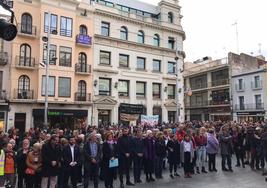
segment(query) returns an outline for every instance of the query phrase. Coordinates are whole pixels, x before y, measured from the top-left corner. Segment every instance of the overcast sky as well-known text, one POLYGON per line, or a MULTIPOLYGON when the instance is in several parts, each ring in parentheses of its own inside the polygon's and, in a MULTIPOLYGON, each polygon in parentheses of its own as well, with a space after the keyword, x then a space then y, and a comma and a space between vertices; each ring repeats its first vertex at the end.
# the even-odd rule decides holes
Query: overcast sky
MULTIPOLYGON (((245 52, 243 53, 258 55, 259 53, 259 42, 261 45, 261 53, 267 57, 267 21, 266 23, 267 13, 266 9, 267 5, 267 0, 179 0, 179 3, 182 8, 182 16, 183 14, 182 24, 183 28, 186 33, 186 39, 184 42, 184 49, 187 56, 186 61, 193 61, 206 56, 211 56, 213 59, 225 57, 228 51, 237 52, 236 27, 232 25, 237 21, 239 44, 239 52, 245 52)), ((140 0, 149 3, 156 4, 161 0, 140 0)))

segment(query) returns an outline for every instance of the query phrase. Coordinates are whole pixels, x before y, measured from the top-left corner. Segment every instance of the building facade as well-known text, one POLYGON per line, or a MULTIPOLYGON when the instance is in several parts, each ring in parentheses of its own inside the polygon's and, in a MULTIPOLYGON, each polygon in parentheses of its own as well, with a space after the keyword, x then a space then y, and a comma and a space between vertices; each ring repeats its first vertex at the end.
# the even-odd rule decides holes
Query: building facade
POLYGON ((266 109, 266 78, 265 80, 266 74, 266 65, 261 65, 260 62, 264 62, 262 60, 252 56, 244 54, 236 55, 238 54, 230 54, 230 58, 232 67, 232 78, 231 85, 232 91, 233 113, 233 120, 240 122, 249 121, 255 121, 264 120, 267 118, 266 109))
POLYGON ((186 63, 185 66, 184 80, 185 84, 185 104, 186 110, 185 114, 187 121, 197 120, 202 121, 217 121, 219 120, 224 121, 232 119, 230 99, 230 70, 228 62, 228 58, 221 59, 213 61, 212 62, 211 58, 206 57, 201 60, 199 60, 193 63, 186 63), (190 92, 190 95, 186 94, 190 92))
POLYGON ((50 43, 49 72, 48 91, 49 99, 48 120, 50 125, 56 127, 72 128, 77 125, 84 123, 88 124, 91 122, 92 90, 92 74, 91 69, 93 57, 92 43, 93 29, 94 27, 92 14, 86 14, 86 10, 90 11, 90 7, 80 2, 76 1, 44 0, 42 1, 34 0, 16 0, 14 3, 14 10, 18 23, 18 34, 11 46, 10 81, 8 94, 8 98, 10 102, 10 107, 8 115, 8 122, 7 129, 14 126, 22 131, 31 127, 38 126, 42 127, 44 120, 45 80, 45 74, 47 55, 47 44, 45 38, 50 27, 50 43))
POLYGON ((179 109, 180 113, 179 120, 183 121, 184 114, 183 95, 183 80, 182 73, 183 56, 178 59, 178 71, 176 69, 176 49, 182 49, 182 45, 185 35, 181 25, 180 7, 177 0, 163 0, 156 6, 132 0, 97 0, 92 2, 94 9, 94 31, 93 90, 94 94, 93 125, 102 125, 115 123, 136 124, 140 119, 140 115, 159 115, 160 122, 174 122, 177 108, 176 97, 179 97, 179 109), (179 84, 176 86, 176 73, 178 72, 179 84))

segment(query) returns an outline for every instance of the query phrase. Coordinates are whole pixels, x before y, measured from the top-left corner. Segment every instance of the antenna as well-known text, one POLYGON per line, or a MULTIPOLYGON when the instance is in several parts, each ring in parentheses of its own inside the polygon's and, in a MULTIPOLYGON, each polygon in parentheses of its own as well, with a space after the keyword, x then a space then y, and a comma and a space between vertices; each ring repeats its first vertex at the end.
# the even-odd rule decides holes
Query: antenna
POLYGON ((231 25, 236 27, 236 46, 237 54, 239 54, 239 42, 238 29, 238 23, 236 19, 236 22, 233 24, 231 25))

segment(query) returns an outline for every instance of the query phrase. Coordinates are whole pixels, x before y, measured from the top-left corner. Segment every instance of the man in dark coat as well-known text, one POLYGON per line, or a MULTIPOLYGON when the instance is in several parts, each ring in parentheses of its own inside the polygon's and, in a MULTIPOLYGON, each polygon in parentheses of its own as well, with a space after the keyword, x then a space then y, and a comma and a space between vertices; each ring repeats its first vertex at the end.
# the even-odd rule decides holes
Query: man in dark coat
POLYGON ((123 134, 118 140, 118 150, 119 156, 118 154, 119 165, 119 169, 120 187, 123 188, 124 186, 123 179, 123 175, 125 172, 126 176, 126 185, 132 186, 134 184, 130 182, 130 177, 129 173, 131 164, 132 152, 132 139, 128 134, 128 128, 124 127, 126 128, 123 128, 123 134))
POLYGON ((63 148, 63 160, 64 178, 64 187, 68 187, 69 176, 70 178, 71 176, 71 181, 73 188, 76 188, 77 186, 77 182, 78 176, 77 178, 78 171, 78 167, 80 163, 81 158, 80 151, 79 147, 75 144, 75 139, 72 135, 69 139, 69 145, 63 148))
POLYGON ((57 176, 59 172, 59 168, 61 164, 60 165, 61 153, 60 148, 58 142, 59 144, 59 137, 56 135, 52 135, 50 141, 43 145, 42 148, 42 164, 43 162, 42 169, 42 180, 41 187, 42 187, 46 188, 48 185, 48 179, 50 179, 50 183, 49 188, 55 188, 57 183, 57 176))
POLYGON ((100 145, 97 141, 97 138, 95 133, 91 133, 87 142, 85 143, 84 148, 84 188, 88 188, 90 176, 91 178, 92 176, 94 184, 94 188, 98 188, 98 182, 99 168, 99 164, 101 157, 101 150, 100 145))
POLYGON ((232 164, 231 157, 233 153, 233 148, 232 137, 229 133, 227 128, 226 127, 225 125, 224 127, 223 125, 221 134, 219 136, 220 146, 222 158, 222 170, 224 171, 228 171, 233 172, 232 168, 232 164), (225 166, 225 163, 227 159, 228 170, 225 166))

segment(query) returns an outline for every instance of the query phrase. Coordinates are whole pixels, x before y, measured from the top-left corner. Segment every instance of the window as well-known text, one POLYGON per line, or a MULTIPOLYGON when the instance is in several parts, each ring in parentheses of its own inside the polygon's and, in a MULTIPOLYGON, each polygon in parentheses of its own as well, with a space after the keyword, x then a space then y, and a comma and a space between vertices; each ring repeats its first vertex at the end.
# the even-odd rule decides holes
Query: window
POLYGON ((156 72, 161 72, 161 61, 159 60, 155 60, 154 58, 153 63, 153 71, 156 72))
POLYGON ((87 27, 84 25, 80 25, 79 30, 79 34, 82 35, 87 35, 87 27))
POLYGON ((31 15, 27 13, 23 13, 21 19, 21 32, 24 33, 28 34, 32 34, 32 17, 31 15))
POLYGON ((173 13, 169 12, 168 15, 168 21, 169 23, 173 23, 173 13))
POLYGON ((65 17, 61 16, 60 30, 60 34, 61 36, 72 37, 72 18, 65 17))
POLYGON ((120 39, 124 40, 128 40, 128 31, 126 27, 124 25, 122 28, 121 26, 120 33, 120 39))
POLYGON ((60 66, 71 67, 72 65, 71 66, 72 56, 72 49, 68 47, 61 47, 63 46, 60 47, 59 64, 60 66))
POLYGON ((104 51, 100 51, 100 64, 103 65, 110 65, 111 63, 111 52, 104 51))
POLYGON ((146 96, 146 83, 144 82, 136 82, 136 97, 139 98, 145 98, 146 96))
POLYGON ((263 107, 261 96, 262 95, 255 95, 255 97, 256 109, 262 109, 263 107))
POLYGON ((173 85, 169 84, 168 87, 168 92, 167 90, 168 94, 168 99, 175 99, 175 85, 173 85))
POLYGON ((30 90, 30 80, 28 76, 24 75, 23 75, 19 77, 18 84, 18 88, 19 92, 17 93, 20 93, 22 91, 26 91, 30 90))
POLYGON ((145 58, 139 57, 137 57, 137 69, 141 70, 145 70, 146 69, 145 58))
POLYGON ((31 62, 31 47, 27 44, 22 44, 20 47, 19 65, 24 66, 33 66, 31 65, 35 62, 31 62))
POLYGON ((137 38, 137 42, 140 43, 144 43, 145 41, 144 42, 145 39, 144 32, 140 30, 138 32, 137 38))
MULTIPOLYGON (((50 25, 50 31, 52 34, 52 31, 56 31, 57 29, 57 15, 51 14, 50 25)), ((48 22, 49 22, 48 13, 45 13, 44 18, 44 32, 47 33, 49 27, 48 22)))
POLYGON ((239 91, 244 90, 244 86, 243 79, 238 79, 238 89, 239 91))
MULTIPOLYGON (((52 44, 50 44, 50 49, 49 60, 49 64, 52 65, 56 65, 56 61, 53 59, 56 58, 57 52, 57 46, 52 44)), ((46 63, 47 53, 47 46, 48 45, 44 44, 43 49, 43 59, 44 63, 46 63)))
POLYGON ((110 23, 105 22, 101 22, 101 35, 105 36, 109 36, 110 34, 110 23))
POLYGON ((79 71, 83 72, 87 72, 87 57, 85 53, 81 52, 80 54, 79 52, 78 59, 78 65, 79 71))
POLYGON ((118 84, 118 88, 119 96, 128 97, 129 97, 129 81, 127 80, 119 80, 118 84))
POLYGON ((175 74, 175 67, 176 63, 174 62, 168 62, 168 73, 171 74, 175 74))
POLYGON ((153 38, 154 47, 155 46, 160 46, 160 36, 157 34, 155 34, 153 38))
MULTIPOLYGON (((55 96, 55 77, 53 76, 49 76, 48 81, 48 91, 47 89, 48 93, 48 96, 55 96)), ((44 96, 45 96, 46 79, 46 77, 44 74, 42 77, 42 91, 41 95, 44 96)))
POLYGON ((168 48, 170 49, 174 49, 174 46, 175 42, 173 37, 169 37, 168 40, 168 48))
POLYGON ((240 110, 244 110, 245 108, 244 100, 244 96, 239 96, 239 106, 240 110))
POLYGON ((119 54, 119 67, 129 67, 129 55, 119 54))
POLYGON ((61 97, 71 97, 71 78, 63 77, 59 77, 58 90, 58 96, 61 97))
POLYGON ((157 83, 153 83, 153 98, 158 99, 162 98, 161 97, 161 84, 157 83))
POLYGON ((260 76, 255 76, 254 79, 254 88, 256 88, 256 89, 261 87, 260 76))
POLYGON ((171 123, 175 123, 176 115, 176 111, 168 111, 168 122, 171 123))
POLYGON ((105 95, 110 96, 111 94, 111 79, 105 78, 99 78, 99 95, 105 95))
POLYGON ((86 101, 86 91, 87 93, 86 82, 84 80, 80 80, 78 83, 78 93, 76 95, 76 100, 79 101, 86 101))

